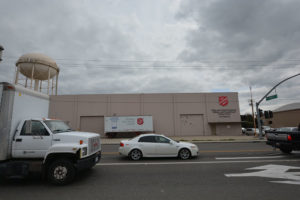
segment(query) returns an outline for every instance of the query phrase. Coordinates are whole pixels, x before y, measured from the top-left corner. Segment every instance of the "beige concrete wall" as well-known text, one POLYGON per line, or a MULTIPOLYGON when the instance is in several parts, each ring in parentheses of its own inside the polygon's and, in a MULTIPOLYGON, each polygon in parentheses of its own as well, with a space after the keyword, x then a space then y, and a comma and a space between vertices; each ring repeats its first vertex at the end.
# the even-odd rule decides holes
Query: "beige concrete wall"
POLYGON ((240 135, 242 134, 241 129, 241 124, 239 123, 219 123, 221 124, 216 124, 216 135, 224 136, 229 135, 240 135))
POLYGON ((55 118, 67 121, 72 128, 77 129, 77 124, 78 122, 77 117, 77 113, 76 96, 70 95, 66 96, 52 96, 50 97, 49 116, 51 118, 55 118))
POLYGON ((211 93, 206 95, 207 113, 208 123, 212 123, 235 122, 240 121, 240 116, 238 96, 237 93, 211 93), (228 99, 228 104, 224 106, 220 105, 219 101, 219 97, 220 97, 225 95, 228 99))
POLYGON ((273 112, 273 119, 268 119, 263 121, 265 121, 265 125, 269 125, 270 126, 274 128, 285 127, 298 127, 298 126, 300 122, 300 110, 289 110, 291 111, 273 112), (273 122, 271 125, 267 124, 269 123, 267 122, 271 120, 273 122))
POLYGON ((124 116, 149 115, 153 116, 154 132, 164 134, 170 136, 193 135, 213 135, 214 133, 218 135, 235 135, 240 134, 240 116, 237 93, 199 93, 183 94, 178 93, 174 94, 115 94, 75 95, 67 95, 51 96, 49 116, 55 118, 59 118, 70 122, 71 127, 80 131, 80 121, 81 117, 114 116, 124 116), (219 96, 226 96, 228 100, 228 104, 224 106, 219 105, 219 96))
POLYGON ((104 116, 81 116, 80 119, 80 129, 85 131, 87 132, 91 132, 98 133, 102 136, 104 136, 104 116))

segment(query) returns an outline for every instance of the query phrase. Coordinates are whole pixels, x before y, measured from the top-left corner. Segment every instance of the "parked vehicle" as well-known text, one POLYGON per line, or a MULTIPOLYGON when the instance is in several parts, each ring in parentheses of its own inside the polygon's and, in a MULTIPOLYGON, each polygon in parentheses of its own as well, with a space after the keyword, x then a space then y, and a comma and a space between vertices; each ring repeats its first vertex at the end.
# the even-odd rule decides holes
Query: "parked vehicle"
POLYGON ((153 121, 152 116, 115 116, 111 117, 105 117, 104 121, 105 121, 104 125, 105 129, 104 131, 107 137, 114 137, 118 134, 126 135, 124 134, 127 133, 132 133, 136 135, 138 135, 144 133, 149 133, 153 132, 153 121))
POLYGON ((284 132, 294 132, 298 131, 298 127, 280 127, 282 128, 277 128, 273 131, 284 132))
POLYGON ((275 130, 271 130, 266 132, 267 144, 273 146, 274 148, 278 148, 284 153, 290 153, 294 150, 300 150, 300 132, 297 127, 280 127, 282 128, 278 128, 275 130))
POLYGON ((66 184, 73 180, 76 174, 79 170, 93 167, 101 159, 101 151, 100 136, 94 133, 76 132, 71 130, 69 126, 62 121, 43 118, 48 116, 49 102, 49 96, 18 86, 7 83, 0 83, 0 174, 5 177, 18 176, 23 177, 38 166, 41 170, 43 176, 53 183, 58 184, 66 184))
POLYGON ((246 132, 246 128, 242 127, 242 134, 245 134, 246 132))
POLYGON ((144 134, 129 140, 124 140, 120 142, 119 153, 122 155, 127 156, 133 160, 139 160, 143 157, 178 157, 184 160, 198 155, 198 149, 197 145, 191 143, 185 142, 178 142, 171 139, 163 135, 153 134, 144 134))
MULTIPOLYGON (((256 128, 247 128, 245 132, 246 135, 252 135, 259 134, 259 129, 258 128, 254 129, 256 128)), ((264 133, 263 134, 264 136, 264 133)))
POLYGON ((270 130, 273 129, 269 126, 262 126, 262 130, 265 132, 270 130))

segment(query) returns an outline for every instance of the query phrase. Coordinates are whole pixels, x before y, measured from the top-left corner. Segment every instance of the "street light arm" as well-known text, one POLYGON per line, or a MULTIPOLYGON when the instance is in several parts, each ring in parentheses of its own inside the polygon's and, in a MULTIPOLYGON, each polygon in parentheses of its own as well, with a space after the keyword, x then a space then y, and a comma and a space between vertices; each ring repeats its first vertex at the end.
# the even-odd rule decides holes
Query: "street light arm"
POLYGON ((300 75, 300 73, 297 74, 292 76, 285 79, 281 81, 272 88, 266 95, 262 97, 260 101, 257 102, 257 105, 259 105, 272 91, 278 86, 284 82, 290 79, 300 75))
POLYGON ((258 125, 260 138, 262 139, 262 128, 260 119, 259 110, 259 105, 273 90, 278 86, 284 82, 290 79, 300 75, 300 73, 299 73, 295 75, 294 75, 283 80, 278 83, 265 95, 256 103, 256 112, 258 125))

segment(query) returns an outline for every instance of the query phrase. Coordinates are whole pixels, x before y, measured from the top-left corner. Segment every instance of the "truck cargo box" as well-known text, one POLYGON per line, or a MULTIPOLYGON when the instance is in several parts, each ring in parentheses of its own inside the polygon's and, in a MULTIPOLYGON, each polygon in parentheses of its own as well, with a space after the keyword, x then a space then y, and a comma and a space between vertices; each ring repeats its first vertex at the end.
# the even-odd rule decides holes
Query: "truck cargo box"
POLYGON ((12 139, 18 125, 22 119, 27 118, 40 118, 48 116, 49 106, 49 96, 17 85, 9 84, 11 83, 0 82, 0 161, 5 160, 11 157, 10 152, 12 139))

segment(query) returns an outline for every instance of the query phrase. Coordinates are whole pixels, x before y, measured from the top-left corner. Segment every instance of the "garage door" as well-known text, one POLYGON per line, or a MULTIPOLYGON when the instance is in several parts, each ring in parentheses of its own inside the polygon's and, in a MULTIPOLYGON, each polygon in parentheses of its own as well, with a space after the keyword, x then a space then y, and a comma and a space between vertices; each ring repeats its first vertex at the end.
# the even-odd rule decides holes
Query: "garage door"
POLYGON ((192 136, 204 135, 204 124, 203 115, 197 114, 182 114, 180 115, 181 129, 181 135, 192 136))
POLYGON ((80 130, 83 131, 89 132, 93 132, 101 134, 101 136, 104 136, 104 116, 81 116, 80 119, 80 130))

